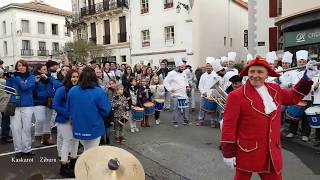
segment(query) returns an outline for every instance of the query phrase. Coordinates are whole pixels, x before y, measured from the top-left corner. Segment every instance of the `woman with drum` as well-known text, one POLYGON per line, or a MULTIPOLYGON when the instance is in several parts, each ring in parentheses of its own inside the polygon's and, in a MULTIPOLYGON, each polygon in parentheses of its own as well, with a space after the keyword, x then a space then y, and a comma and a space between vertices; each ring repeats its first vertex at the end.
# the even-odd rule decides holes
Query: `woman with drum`
POLYGON ((144 75, 141 79, 141 82, 139 86, 138 87, 138 104, 143 105, 144 111, 144 118, 142 122, 141 123, 141 127, 150 127, 149 120, 149 116, 154 115, 155 111, 154 109, 154 105, 151 101, 152 94, 150 89, 148 85, 148 81, 146 77, 144 75))
POLYGON ((155 104, 155 116, 156 124, 159 125, 160 123, 160 112, 164 109, 164 105, 165 99, 164 100, 165 93, 165 89, 159 76, 155 75, 151 80, 150 84, 150 88, 151 92, 153 95, 152 99, 154 100, 155 104))
POLYGON ((94 147, 98 146, 100 141, 101 136, 105 135, 104 119, 108 118, 108 116, 111 110, 111 106, 109 101, 106 96, 104 91, 98 85, 97 78, 93 69, 89 67, 85 67, 82 72, 79 78, 79 85, 75 86, 69 91, 67 101, 67 106, 71 117, 74 137, 79 140, 84 147, 84 151, 94 147))

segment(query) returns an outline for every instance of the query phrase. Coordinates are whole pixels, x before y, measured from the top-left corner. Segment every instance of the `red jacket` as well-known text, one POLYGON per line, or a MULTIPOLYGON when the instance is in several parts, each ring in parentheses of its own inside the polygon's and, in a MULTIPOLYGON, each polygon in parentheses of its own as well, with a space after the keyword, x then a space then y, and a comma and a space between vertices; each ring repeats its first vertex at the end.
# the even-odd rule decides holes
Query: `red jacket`
POLYGON ((250 83, 249 81, 242 87, 230 93, 228 96, 223 119, 221 147, 224 158, 236 157, 236 168, 244 171, 261 173, 266 172, 270 172, 270 168, 273 166, 277 173, 280 173, 282 169, 282 159, 280 138, 281 116, 281 105, 290 105, 297 104, 310 90, 312 85, 312 81, 301 80, 292 90, 281 89, 279 85, 272 83, 265 83, 269 93, 273 99, 277 107, 277 109, 268 115, 264 113, 264 107, 262 99, 254 87, 250 83))

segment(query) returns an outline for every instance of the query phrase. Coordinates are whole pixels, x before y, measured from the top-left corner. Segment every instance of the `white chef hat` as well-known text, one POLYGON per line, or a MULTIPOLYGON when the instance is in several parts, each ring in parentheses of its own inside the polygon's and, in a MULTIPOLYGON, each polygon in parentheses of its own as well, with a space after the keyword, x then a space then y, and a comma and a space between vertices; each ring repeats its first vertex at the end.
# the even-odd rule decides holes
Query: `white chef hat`
POLYGON ((231 61, 235 61, 236 59, 236 54, 237 56, 236 52, 229 52, 228 55, 228 60, 231 61))
POLYGON ((283 54, 282 61, 284 63, 290 63, 291 65, 292 61, 293 54, 288 51, 287 51, 283 54))
POLYGON ((215 72, 221 71, 223 68, 221 64, 221 60, 219 59, 215 59, 212 63, 212 67, 215 72))
POLYGON ((144 60, 143 65, 148 65, 149 61, 148 60, 144 60))
POLYGON ((228 57, 224 56, 222 58, 221 56, 221 61, 222 63, 228 61, 228 57))
POLYGON ((247 56, 247 62, 248 62, 254 59, 252 55, 253 54, 248 53, 247 56))
POLYGON ((273 50, 272 52, 268 52, 266 55, 266 60, 269 64, 273 64, 275 60, 277 60, 278 59, 276 54, 273 50))
POLYGON ((296 52, 296 59, 299 60, 303 60, 301 59, 305 60, 308 60, 308 51, 304 50, 300 50, 296 52))
POLYGON ((177 67, 185 65, 183 61, 183 58, 179 56, 175 58, 175 66, 177 67))
POLYGON ((213 57, 206 57, 206 64, 212 64, 212 62, 216 59, 213 57))

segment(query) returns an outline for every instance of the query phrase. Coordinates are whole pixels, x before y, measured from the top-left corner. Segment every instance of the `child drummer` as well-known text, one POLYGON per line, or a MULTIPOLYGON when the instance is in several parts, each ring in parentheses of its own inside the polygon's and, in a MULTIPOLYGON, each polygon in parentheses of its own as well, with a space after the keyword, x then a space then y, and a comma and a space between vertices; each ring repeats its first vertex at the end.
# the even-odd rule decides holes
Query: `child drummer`
POLYGON ((129 117, 130 129, 132 133, 137 132, 139 132, 139 129, 137 128, 136 121, 135 122, 132 118, 132 108, 136 106, 138 106, 142 107, 142 105, 138 103, 138 88, 136 79, 133 77, 132 76, 129 80, 130 86, 128 86, 126 90, 125 90, 127 94, 128 94, 130 98, 128 103, 131 110, 130 112, 129 110, 129 117))
MULTIPOLYGON (((141 82, 138 88, 138 101, 139 107, 144 107, 141 105, 143 105, 148 102, 150 102, 152 101, 151 96, 152 98, 152 94, 150 89, 148 85, 148 82, 146 77, 142 77, 141 80, 141 82)), ((149 120, 149 115, 144 115, 144 118, 142 122, 141 123, 141 127, 150 127, 149 120)))
POLYGON ((128 104, 128 102, 129 98, 124 96, 124 89, 123 85, 119 84, 118 84, 116 88, 116 93, 113 97, 111 101, 113 112, 114 123, 115 131, 115 139, 117 143, 122 143, 124 140, 125 142, 123 128, 126 122, 128 121, 129 117, 128 111, 130 110, 128 104))
MULTIPOLYGON (((156 102, 154 103, 164 103, 165 89, 159 76, 155 75, 156 76, 153 76, 150 82, 150 88, 151 92, 153 95, 152 99, 156 102), (162 101, 164 102, 161 102, 162 101)), ((160 111, 163 109, 157 109, 156 107, 155 112, 155 118, 157 126, 159 123, 160 125, 160 111)))

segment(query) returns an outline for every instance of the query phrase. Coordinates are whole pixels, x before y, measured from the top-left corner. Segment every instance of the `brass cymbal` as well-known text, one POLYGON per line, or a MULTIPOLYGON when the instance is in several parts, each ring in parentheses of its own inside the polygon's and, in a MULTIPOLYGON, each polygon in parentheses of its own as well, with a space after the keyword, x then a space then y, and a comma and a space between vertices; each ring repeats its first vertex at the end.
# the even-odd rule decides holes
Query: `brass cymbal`
POLYGON ((77 180, 145 180, 145 175, 143 167, 137 158, 127 151, 123 149, 117 147, 111 146, 99 146, 88 150, 81 155, 78 159, 75 166, 75 175, 77 180))

